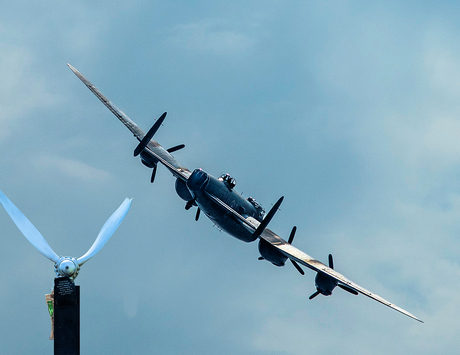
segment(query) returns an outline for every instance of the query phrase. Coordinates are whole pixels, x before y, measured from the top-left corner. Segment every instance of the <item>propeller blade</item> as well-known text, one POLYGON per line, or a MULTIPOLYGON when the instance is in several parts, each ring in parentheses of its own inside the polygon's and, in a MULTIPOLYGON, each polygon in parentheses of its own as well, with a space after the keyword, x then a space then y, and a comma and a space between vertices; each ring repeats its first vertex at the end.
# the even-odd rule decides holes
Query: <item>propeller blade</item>
POLYGON ((155 179, 157 167, 157 165, 155 164, 152 171, 151 179, 151 183, 153 183, 155 179))
POLYGON ((35 248, 43 255, 55 263, 59 261, 60 257, 54 252, 41 234, 25 216, 6 196, 1 190, 0 192, 0 202, 3 206, 11 218, 18 228, 22 233, 35 248))
POLYGON ((198 206, 195 218, 195 221, 198 221, 199 220, 200 212, 201 211, 199 207, 198 206))
POLYGON ((304 275, 305 274, 303 270, 298 264, 297 262, 291 259, 290 260, 294 267, 298 270, 300 274, 304 275))
POLYGON ((292 244, 296 231, 297 227, 295 226, 294 226, 291 231, 288 241, 289 244, 292 244))
POLYGON ((153 137, 156 132, 161 125, 165 118, 167 113, 165 112, 164 112, 147 133, 143 138, 139 144, 135 149, 134 152, 134 156, 137 156, 142 152, 153 137))
POLYGON ((89 250, 84 255, 77 259, 78 265, 80 266, 82 265, 100 251, 110 238, 124 219, 130 207, 132 199, 126 198, 120 206, 109 218, 105 223, 99 233, 95 241, 89 250))
POLYGON ((309 298, 311 300, 320 294, 320 292, 316 291, 316 292, 312 294, 309 298))
POLYGON ((328 259, 329 267, 332 269, 334 269, 333 263, 333 259, 332 254, 329 254, 328 259))
POLYGON ((168 149, 167 148, 167 152, 171 153, 184 148, 185 146, 184 144, 180 144, 180 145, 175 146, 168 149))
POLYGON ((358 295, 358 292, 355 290, 345 285, 339 284, 338 285, 339 287, 348 292, 354 295, 358 295))
POLYGON ((253 234, 254 237, 257 238, 260 236, 279 208, 279 207, 283 201, 284 197, 283 195, 275 204, 268 213, 257 228, 253 234))

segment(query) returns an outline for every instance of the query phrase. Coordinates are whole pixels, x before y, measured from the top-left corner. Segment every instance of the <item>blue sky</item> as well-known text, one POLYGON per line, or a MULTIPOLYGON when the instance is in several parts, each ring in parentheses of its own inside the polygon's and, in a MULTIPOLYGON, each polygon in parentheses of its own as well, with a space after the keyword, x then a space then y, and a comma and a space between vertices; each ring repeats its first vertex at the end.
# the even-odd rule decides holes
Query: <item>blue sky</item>
MULTIPOLYGON (((451 2, 417 2, 313 1, 199 2, 125 1, 80 2, 24 1, 3 3, 0 19, 0 189, 24 212, 58 254, 79 257, 88 250, 105 221, 127 196, 133 199, 131 210, 117 232, 97 256, 84 265, 76 281, 81 287, 81 353, 240 354, 361 354, 454 353, 458 347, 460 304, 460 142, 460 46, 459 5, 451 2), (158 169, 155 185, 149 184, 150 172, 133 156, 136 140, 66 67, 70 62, 146 131, 165 110, 169 115, 155 139, 167 147, 185 142, 186 148, 174 154, 189 169, 201 167, 214 176, 228 171, 238 180, 237 191, 256 198, 267 210, 282 194, 286 198, 270 227, 285 238, 294 224, 298 227, 295 246, 324 262, 332 252, 336 269, 353 281, 425 320, 423 325, 369 299, 336 290, 332 297, 307 298, 315 291, 313 271, 302 276, 290 265, 280 268, 258 260, 257 244, 245 244, 217 230, 203 215, 199 222, 175 193, 173 177, 164 169, 158 169)), ((28 243, 1 209, 0 318, 0 353, 51 353, 53 345, 48 339, 50 327, 44 296, 53 287, 53 266, 28 243)))

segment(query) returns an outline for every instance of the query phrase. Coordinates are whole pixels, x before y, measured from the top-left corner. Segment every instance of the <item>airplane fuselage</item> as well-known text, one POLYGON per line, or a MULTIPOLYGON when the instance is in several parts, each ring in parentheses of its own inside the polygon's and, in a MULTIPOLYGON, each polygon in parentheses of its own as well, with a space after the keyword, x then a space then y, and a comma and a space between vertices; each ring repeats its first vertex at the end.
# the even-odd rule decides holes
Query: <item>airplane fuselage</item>
POLYGON ((208 218, 220 228, 234 237, 245 242, 252 242, 258 238, 254 234, 254 230, 249 228, 231 213, 220 205, 218 201, 222 202, 244 217, 250 216, 262 222, 265 210, 252 198, 246 199, 234 190, 235 180, 228 174, 223 175, 218 179, 197 168, 190 176, 186 182, 179 179, 176 180, 176 190, 179 196, 190 204, 197 205, 200 210, 205 213, 208 218))

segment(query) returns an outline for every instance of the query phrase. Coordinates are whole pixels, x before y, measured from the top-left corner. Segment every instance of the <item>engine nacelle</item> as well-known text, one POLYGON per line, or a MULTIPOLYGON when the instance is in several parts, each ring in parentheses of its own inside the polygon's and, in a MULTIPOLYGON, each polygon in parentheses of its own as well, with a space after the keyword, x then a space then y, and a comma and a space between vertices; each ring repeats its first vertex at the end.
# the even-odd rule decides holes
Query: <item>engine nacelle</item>
POLYGON ((264 259, 268 261, 277 266, 284 266, 285 263, 287 259, 287 257, 283 254, 275 247, 265 240, 261 238, 260 240, 259 238, 258 248, 260 253, 263 258, 264 259))
POLYGON ((187 187, 186 182, 182 180, 179 178, 177 178, 175 183, 175 187, 176 191, 179 196, 179 197, 188 202, 189 201, 193 200, 193 198, 188 188, 187 187))
POLYGON ((150 168, 154 168, 158 162, 159 161, 155 159, 150 155, 144 152, 143 152, 141 153, 140 154, 141 161, 146 167, 150 168))
POLYGON ((188 179, 187 182, 187 186, 190 191, 192 191, 192 193, 196 193, 205 189, 210 179, 209 175, 204 171, 201 169, 195 169, 188 179))
POLYGON ((315 278, 315 284, 318 292, 325 296, 328 296, 332 294, 332 292, 337 285, 337 281, 328 275, 321 272, 318 272, 315 278))

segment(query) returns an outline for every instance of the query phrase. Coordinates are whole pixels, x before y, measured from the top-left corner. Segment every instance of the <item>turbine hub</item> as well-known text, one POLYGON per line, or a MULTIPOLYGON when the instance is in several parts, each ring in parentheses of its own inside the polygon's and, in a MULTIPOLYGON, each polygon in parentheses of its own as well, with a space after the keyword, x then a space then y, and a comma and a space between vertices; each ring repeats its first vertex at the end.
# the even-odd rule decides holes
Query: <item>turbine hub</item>
POLYGON ((71 257, 61 257, 58 262, 54 265, 56 275, 59 277, 63 277, 67 276, 68 277, 73 281, 77 276, 79 272, 80 268, 76 259, 71 257))

